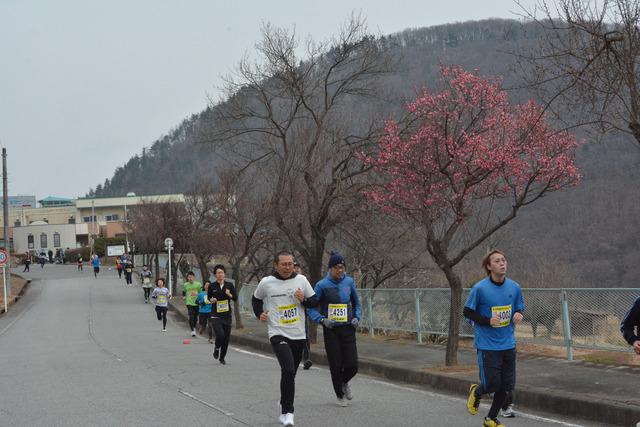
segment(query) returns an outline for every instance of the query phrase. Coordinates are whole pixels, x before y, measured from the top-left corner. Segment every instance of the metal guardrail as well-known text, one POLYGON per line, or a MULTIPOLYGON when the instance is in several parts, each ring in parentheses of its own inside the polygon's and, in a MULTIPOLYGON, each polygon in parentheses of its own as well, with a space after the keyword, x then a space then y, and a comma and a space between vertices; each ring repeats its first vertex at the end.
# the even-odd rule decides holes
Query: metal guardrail
MULTIPOLYGON (((573 348, 586 348, 604 350, 631 351, 620 332, 620 323, 640 294, 640 289, 626 288, 609 289, 595 288, 573 288, 533 289, 524 288, 525 316, 515 333, 519 342, 566 347, 569 360, 573 358, 573 348)), ((416 340, 421 343, 427 335, 446 336, 448 332, 450 299, 450 290, 446 288, 417 288, 413 289, 358 289, 362 308, 362 318, 359 324, 367 329, 372 337, 375 333, 398 332, 415 334, 416 340)), ((244 310, 251 311, 251 298, 256 285, 244 284, 239 297, 240 305, 244 310)), ((460 337, 473 337, 472 325, 461 315, 460 337)), ((464 304, 470 289, 464 289, 462 299, 464 304)))

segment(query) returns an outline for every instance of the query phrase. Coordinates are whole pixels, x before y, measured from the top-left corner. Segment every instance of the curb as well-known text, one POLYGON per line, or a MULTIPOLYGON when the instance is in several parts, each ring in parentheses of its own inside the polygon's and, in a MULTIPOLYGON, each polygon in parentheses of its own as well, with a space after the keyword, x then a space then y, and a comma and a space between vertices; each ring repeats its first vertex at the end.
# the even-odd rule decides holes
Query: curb
MULTIPOLYGON (((536 387, 516 387, 516 391, 519 407, 565 416, 573 417, 589 421, 622 426, 632 426, 640 420, 640 407, 628 405, 617 402, 588 397, 575 393, 568 394, 536 387)), ((425 386, 440 392, 448 392, 467 397, 471 381, 440 373, 420 371, 387 365, 383 363, 360 357, 358 361, 360 373, 412 385, 425 386)), ((261 352, 271 354, 273 349, 267 340, 259 340, 250 336, 238 334, 231 334, 231 343, 251 348, 261 352)), ((328 362, 324 353, 312 350, 309 356, 314 363, 327 366, 328 362)), ((170 302, 171 311, 177 314, 183 320, 189 320, 186 316, 170 302)))

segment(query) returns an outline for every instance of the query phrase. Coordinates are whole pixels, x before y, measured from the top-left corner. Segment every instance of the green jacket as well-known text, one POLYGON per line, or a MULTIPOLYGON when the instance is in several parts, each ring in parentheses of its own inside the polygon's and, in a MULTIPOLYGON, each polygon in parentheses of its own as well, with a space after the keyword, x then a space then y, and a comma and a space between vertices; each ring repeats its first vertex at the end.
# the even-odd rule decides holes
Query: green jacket
POLYGON ((183 282, 183 292, 185 293, 186 301, 186 305, 191 306, 198 306, 197 299, 198 294, 202 289, 202 284, 196 280, 192 283, 188 282, 183 282))

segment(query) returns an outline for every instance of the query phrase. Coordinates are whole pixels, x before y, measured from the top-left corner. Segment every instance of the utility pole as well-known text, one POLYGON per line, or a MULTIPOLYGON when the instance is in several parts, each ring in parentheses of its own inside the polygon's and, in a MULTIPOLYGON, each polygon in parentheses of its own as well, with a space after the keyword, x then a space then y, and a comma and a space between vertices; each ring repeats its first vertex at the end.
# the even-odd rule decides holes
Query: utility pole
MULTIPOLYGON (((9 247, 9 227, 8 220, 9 222, 8 207, 8 187, 7 164, 7 157, 6 148, 2 147, 3 167, 3 205, 4 245, 4 249, 6 250, 8 257, 10 252, 9 247)), ((10 259, 7 259, 7 264, 10 265, 9 263, 10 259)))

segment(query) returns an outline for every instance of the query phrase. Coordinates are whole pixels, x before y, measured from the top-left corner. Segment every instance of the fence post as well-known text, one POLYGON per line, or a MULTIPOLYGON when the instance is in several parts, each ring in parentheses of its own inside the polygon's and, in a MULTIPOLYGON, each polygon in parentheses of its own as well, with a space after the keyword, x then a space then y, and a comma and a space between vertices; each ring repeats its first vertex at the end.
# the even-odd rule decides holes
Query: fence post
POLYGON ((421 317, 421 306, 420 302, 421 296, 421 292, 418 288, 415 291, 415 308, 416 322, 416 326, 417 342, 422 345, 421 317))
POLYGON ((369 318, 369 336, 373 338, 375 334, 374 333, 374 322, 372 306, 372 291, 368 289, 367 295, 367 299, 369 318))
POLYGON ((241 311, 246 311, 244 293, 245 295, 245 290, 244 286, 242 286, 239 291, 238 299, 241 311))
POLYGON ((567 358, 569 362, 573 361, 572 340, 571 328, 569 311, 567 294, 565 290, 562 290, 561 293, 562 313, 563 319, 563 328, 565 345, 567 350, 567 358))

